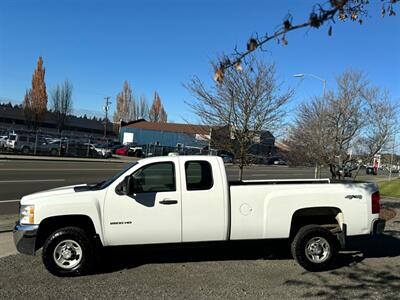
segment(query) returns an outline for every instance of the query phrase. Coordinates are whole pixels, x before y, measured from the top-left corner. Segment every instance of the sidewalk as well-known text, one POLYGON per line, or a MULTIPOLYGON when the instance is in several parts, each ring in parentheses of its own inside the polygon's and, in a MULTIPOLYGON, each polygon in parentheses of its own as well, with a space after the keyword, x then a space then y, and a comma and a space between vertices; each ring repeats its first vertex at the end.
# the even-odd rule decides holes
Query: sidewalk
POLYGON ((6 233, 0 233, 0 258, 15 254, 17 254, 17 251, 14 245, 13 237, 12 232, 8 232, 6 233))
POLYGON ((7 231, 12 231, 13 228, 18 219, 18 215, 12 214, 14 215, 0 215, 0 233, 3 233, 7 231))
POLYGON ((0 215, 0 258, 3 257, 15 254, 17 253, 17 251, 14 245, 12 230, 18 218, 18 215, 0 215))
POLYGON ((134 157, 120 156, 115 156, 112 158, 107 159, 91 158, 66 157, 48 156, 42 156, 24 155, 2 154, 0 154, 0 160, 25 160, 48 161, 67 161, 90 162, 99 162, 120 163, 133 162, 138 160, 139 158, 134 157))

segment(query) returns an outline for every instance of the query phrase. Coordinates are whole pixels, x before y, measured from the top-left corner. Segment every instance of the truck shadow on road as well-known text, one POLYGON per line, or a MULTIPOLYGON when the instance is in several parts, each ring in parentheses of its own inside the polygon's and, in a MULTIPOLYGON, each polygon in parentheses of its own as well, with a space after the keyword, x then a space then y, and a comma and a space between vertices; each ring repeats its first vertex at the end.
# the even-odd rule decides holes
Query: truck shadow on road
MULTIPOLYGON (((203 262, 215 261, 264 260, 269 260, 292 259, 290 252, 289 242, 280 240, 278 241, 263 241, 216 243, 200 243, 180 245, 165 245, 119 247, 105 248, 102 252, 100 266, 95 273, 108 273, 137 267, 148 264, 203 262)), ((339 269, 346 266, 354 266, 361 262, 366 258, 393 257, 400 256, 400 239, 394 237, 388 234, 378 236, 368 236, 349 238, 347 249, 339 254, 337 262, 333 269, 339 269)), ((388 233, 400 236, 400 232, 388 232, 388 233)))
MULTIPOLYGON (((353 239, 349 248, 354 247, 358 251, 351 251, 339 254, 339 261, 336 269, 325 272, 315 273, 303 272, 298 278, 285 281, 284 284, 294 286, 306 291, 302 296, 306 298, 337 299, 361 299, 365 298, 392 299, 398 299, 400 288, 400 262, 398 258, 394 260, 364 261, 365 258, 400 257, 400 240, 388 234, 393 232, 387 232, 387 234, 370 238, 362 237, 353 239)), ((400 232, 395 232, 399 236, 400 232)))

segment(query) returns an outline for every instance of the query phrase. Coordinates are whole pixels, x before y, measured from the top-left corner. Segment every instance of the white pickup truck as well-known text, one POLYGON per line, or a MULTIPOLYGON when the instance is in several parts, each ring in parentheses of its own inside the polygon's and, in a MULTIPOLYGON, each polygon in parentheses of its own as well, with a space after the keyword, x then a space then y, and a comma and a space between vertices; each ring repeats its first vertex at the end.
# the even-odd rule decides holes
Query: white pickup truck
POLYGON ((149 244, 184 243, 215 241, 267 239, 290 239, 292 254, 301 266, 310 271, 318 271, 330 267, 338 251, 344 247, 346 236, 381 233, 385 225, 384 221, 379 219, 380 199, 376 185, 369 183, 330 183, 329 179, 313 180, 273 180, 228 182, 222 158, 210 156, 170 156, 143 159, 131 165, 106 181, 95 185, 79 185, 59 188, 26 196, 21 199, 20 218, 14 230, 14 241, 20 253, 33 254, 41 247, 44 265, 52 273, 59 276, 86 274, 95 263, 96 245, 107 246, 149 244))

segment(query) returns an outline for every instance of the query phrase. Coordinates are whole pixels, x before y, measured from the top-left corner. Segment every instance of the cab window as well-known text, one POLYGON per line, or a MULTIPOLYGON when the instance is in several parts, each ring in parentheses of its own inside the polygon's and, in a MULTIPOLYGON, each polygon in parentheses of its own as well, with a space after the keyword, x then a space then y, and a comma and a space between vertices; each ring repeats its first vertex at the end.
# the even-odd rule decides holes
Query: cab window
POLYGON ((188 191, 195 190, 208 190, 212 188, 213 184, 212 169, 210 163, 206 161, 188 161, 185 163, 186 183, 186 188, 188 191))
POLYGON ((138 193, 145 192, 163 192, 176 191, 175 180, 175 173, 174 164, 171 162, 159 162, 161 163, 156 163, 145 166, 133 173, 134 191, 138 193))

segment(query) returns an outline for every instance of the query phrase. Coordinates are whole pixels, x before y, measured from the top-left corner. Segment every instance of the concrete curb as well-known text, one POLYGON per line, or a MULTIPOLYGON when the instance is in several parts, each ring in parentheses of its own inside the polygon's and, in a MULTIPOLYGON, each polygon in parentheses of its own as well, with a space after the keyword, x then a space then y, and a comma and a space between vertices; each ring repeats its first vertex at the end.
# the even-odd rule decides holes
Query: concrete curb
POLYGON ((9 232, 11 232, 13 229, 15 225, 18 220, 18 215, 14 214, 10 215, 0 215, 0 233, 9 232))
POLYGON ((6 155, 2 154, 1 156, 0 154, 0 160, 22 160, 49 161, 58 161, 73 162, 71 161, 80 162, 100 162, 105 163, 103 162, 112 163, 122 163, 133 162, 139 160, 138 158, 134 157, 125 157, 117 156, 117 158, 102 159, 94 158, 84 158, 66 157, 62 157, 40 156, 33 156, 11 155, 6 155))

